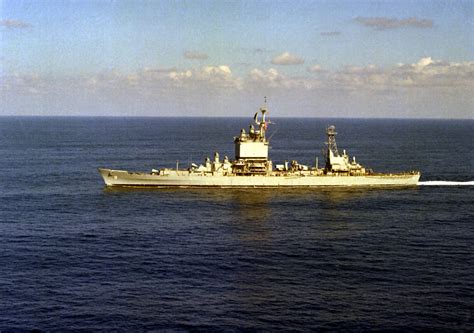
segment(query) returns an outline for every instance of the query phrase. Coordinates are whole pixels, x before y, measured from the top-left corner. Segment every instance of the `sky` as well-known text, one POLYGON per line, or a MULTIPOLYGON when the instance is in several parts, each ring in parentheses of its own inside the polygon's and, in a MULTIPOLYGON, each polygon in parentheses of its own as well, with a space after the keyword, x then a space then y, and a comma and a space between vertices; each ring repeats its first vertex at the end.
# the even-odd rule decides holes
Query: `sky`
POLYGON ((0 0, 0 115, 125 116, 249 116, 262 105, 265 95, 272 115, 282 117, 457 118, 474 119, 474 1, 333 1, 230 1, 54 0, 0 0))

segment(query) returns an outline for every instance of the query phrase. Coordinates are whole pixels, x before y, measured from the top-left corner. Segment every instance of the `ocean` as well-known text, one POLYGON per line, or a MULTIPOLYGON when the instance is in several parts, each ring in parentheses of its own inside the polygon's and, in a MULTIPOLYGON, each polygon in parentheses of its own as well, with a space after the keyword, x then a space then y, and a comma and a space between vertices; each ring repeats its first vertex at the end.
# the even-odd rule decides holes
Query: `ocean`
POLYGON ((193 162, 200 163, 216 151, 233 159, 233 137, 249 125, 251 118, 138 118, 0 117, 0 332, 125 331, 129 332, 250 331, 366 331, 370 330, 415 331, 472 331, 474 326, 474 201, 473 120, 320 119, 276 118, 270 128, 271 146, 270 155, 275 164, 291 159, 313 166, 318 155, 321 166, 326 125, 336 125, 338 147, 357 157, 358 162, 379 172, 420 170, 422 175, 420 187, 395 189, 365 188, 267 189, 106 189, 97 171, 98 167, 143 171, 179 165, 183 169, 193 162))

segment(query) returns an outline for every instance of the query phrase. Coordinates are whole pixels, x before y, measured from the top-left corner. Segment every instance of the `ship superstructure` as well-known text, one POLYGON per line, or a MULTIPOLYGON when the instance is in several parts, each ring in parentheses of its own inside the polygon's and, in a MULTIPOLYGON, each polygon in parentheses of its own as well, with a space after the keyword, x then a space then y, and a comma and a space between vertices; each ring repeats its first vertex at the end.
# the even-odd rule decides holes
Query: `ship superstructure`
POLYGON ((247 134, 243 128, 238 137, 234 137, 235 151, 235 160, 233 166, 233 172, 240 175, 263 174, 268 174, 272 172, 272 163, 268 158, 269 142, 266 138, 266 132, 269 122, 265 121, 267 111, 266 106, 261 108, 260 107, 261 119, 259 119, 259 112, 255 113, 254 121, 257 126, 257 130, 252 123, 247 134))
POLYGON ((371 170, 367 170, 356 162, 355 156, 353 156, 352 161, 349 161, 349 157, 346 153, 345 149, 341 155, 338 150, 335 137, 337 133, 334 125, 332 125, 327 128, 326 132, 328 141, 326 143, 327 148, 325 152, 326 162, 324 170, 326 174, 339 173, 348 173, 351 175, 359 175, 370 174, 371 170))
POLYGON ((311 166, 300 164, 295 160, 278 164, 273 169, 273 162, 268 158, 269 140, 266 136, 267 128, 271 123, 267 118, 267 108, 266 103, 254 116, 254 124, 250 125, 248 131, 241 129, 240 134, 234 138, 235 152, 235 158, 231 161, 226 155, 221 161, 219 153, 215 151, 213 161, 208 156, 200 166, 194 163, 187 169, 183 170, 166 168, 158 170, 153 169, 150 173, 133 172, 100 168, 99 171, 107 186, 150 186, 209 187, 306 187, 329 186, 400 186, 417 185, 421 173, 415 171, 393 174, 378 174, 358 164, 354 156, 351 160, 344 149, 342 155, 337 148, 335 126, 330 126, 326 128, 327 139, 325 153, 325 166, 319 169, 317 161, 315 166, 311 166))

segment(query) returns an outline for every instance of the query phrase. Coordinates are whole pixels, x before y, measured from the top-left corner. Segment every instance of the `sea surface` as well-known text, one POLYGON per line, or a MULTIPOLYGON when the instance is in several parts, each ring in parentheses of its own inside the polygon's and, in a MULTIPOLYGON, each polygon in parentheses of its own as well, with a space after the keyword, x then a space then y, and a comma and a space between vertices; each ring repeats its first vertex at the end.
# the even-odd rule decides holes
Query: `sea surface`
POLYGON ((420 170, 423 178, 419 187, 394 189, 367 188, 287 189, 106 189, 97 171, 98 166, 143 171, 164 167, 188 167, 190 162, 200 163, 216 151, 233 159, 233 137, 249 125, 251 118, 145 118, 1 117, 0 122, 0 332, 28 332, 34 329, 46 332, 82 331, 153 332, 224 331, 356 331, 379 330, 406 331, 473 331, 474 327, 474 191, 473 120, 274 119, 270 128, 271 156, 275 164, 294 159, 313 166, 318 155, 321 167, 326 125, 336 125, 339 150, 345 149, 362 164, 381 172, 420 170))

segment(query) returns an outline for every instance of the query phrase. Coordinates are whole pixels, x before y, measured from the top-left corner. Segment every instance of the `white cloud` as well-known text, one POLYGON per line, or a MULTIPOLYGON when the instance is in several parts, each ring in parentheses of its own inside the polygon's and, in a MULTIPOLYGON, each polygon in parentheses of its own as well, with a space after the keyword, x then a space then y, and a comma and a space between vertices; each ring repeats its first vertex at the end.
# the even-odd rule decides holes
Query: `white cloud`
POLYGON ((173 71, 168 74, 169 78, 174 81, 180 81, 180 80, 192 78, 193 75, 191 71, 189 70, 185 71, 177 72, 179 71, 173 71))
POLYGON ((322 67, 319 65, 318 64, 308 67, 308 72, 315 73, 320 72, 322 71, 322 67))
POLYGON ((252 81, 265 82, 274 82, 279 81, 283 79, 283 76, 279 74, 277 70, 272 68, 265 72, 265 71, 255 68, 250 71, 250 72, 249 76, 252 81))
POLYGON ((145 88, 152 86, 157 87, 179 87, 193 86, 205 89, 213 88, 224 89, 253 89, 254 84, 270 87, 317 89, 323 87, 358 89, 393 89, 399 87, 414 87, 423 88, 434 86, 451 88, 458 87, 472 88, 474 84, 474 62, 467 61, 458 63, 434 60, 430 57, 425 57, 412 64, 398 64, 389 68, 380 68, 375 65, 361 66, 348 66, 336 71, 323 70, 320 65, 314 65, 308 68, 308 72, 318 72, 317 76, 292 76, 282 73, 273 67, 267 70, 256 68, 249 71, 247 76, 240 77, 235 75, 228 65, 210 66, 194 69, 145 69, 140 71, 125 73, 110 71, 90 76, 71 77, 67 78, 69 86, 63 84, 60 79, 48 77, 36 74, 3 76, 1 81, 3 89, 16 87, 20 89, 35 88, 38 92, 64 85, 64 89, 77 86, 90 87, 97 89, 112 89, 129 85, 145 88))
POLYGON ((474 62, 470 61, 459 63, 452 63, 439 60, 434 60, 429 57, 421 59, 417 62, 410 65, 400 64, 390 70, 389 75, 392 84, 402 86, 407 85, 421 87, 427 87, 432 86, 456 88, 462 87, 474 89, 474 62))
POLYGON ((228 65, 221 65, 219 66, 207 66, 202 69, 202 73, 208 76, 217 75, 225 76, 229 76, 233 74, 232 73, 228 65))
POLYGON ((301 89, 306 90, 313 89, 320 85, 320 81, 305 77, 292 77, 281 74, 276 69, 272 68, 266 71, 265 71, 256 68, 251 70, 247 78, 246 85, 247 89, 262 89, 273 88, 296 89, 301 89))
MULTIPOLYGON (((110 71, 88 76, 54 77, 36 74, 3 76, 0 80, 0 98, 3 102, 0 108, 0 112, 9 112, 12 106, 23 101, 34 101, 39 105, 61 99, 56 105, 67 105, 73 109, 85 104, 90 109, 96 103, 110 108, 110 105, 126 105, 131 103, 137 107, 142 106, 144 111, 157 105, 167 105, 171 106, 175 103, 184 103, 184 95, 188 103, 196 102, 197 113, 201 106, 212 108, 210 101, 218 96, 228 99, 235 97, 235 103, 251 98, 251 96, 265 94, 303 100, 325 101, 327 105, 335 105, 352 104, 351 99, 356 97, 363 101, 382 104, 400 100, 422 109, 426 107, 426 100, 432 99, 431 105, 438 103, 443 110, 452 109, 455 114, 472 117, 474 81, 474 62, 448 62, 425 57, 415 62, 406 64, 397 64, 388 68, 382 68, 374 65, 362 66, 349 66, 336 70, 323 70, 318 64, 309 68, 318 75, 291 76, 274 68, 265 69, 254 68, 242 76, 236 75, 228 65, 206 66, 200 68, 168 69, 144 69, 139 71, 124 73, 110 71)), ((425 109, 428 115, 437 111, 425 109)), ((29 112, 25 105, 24 112, 29 112)))
POLYGON ((203 89, 208 88, 233 88, 240 89, 242 85, 242 80, 239 78, 234 76, 229 66, 225 65, 221 65, 219 66, 206 66, 199 69, 180 71, 173 71, 169 73, 169 78, 173 80, 177 84, 182 86, 187 85, 194 85, 201 86, 203 89))
POLYGON ((304 63, 304 59, 298 56, 289 53, 289 52, 285 52, 277 56, 272 59, 271 63, 277 65, 297 65, 302 64, 304 63))

